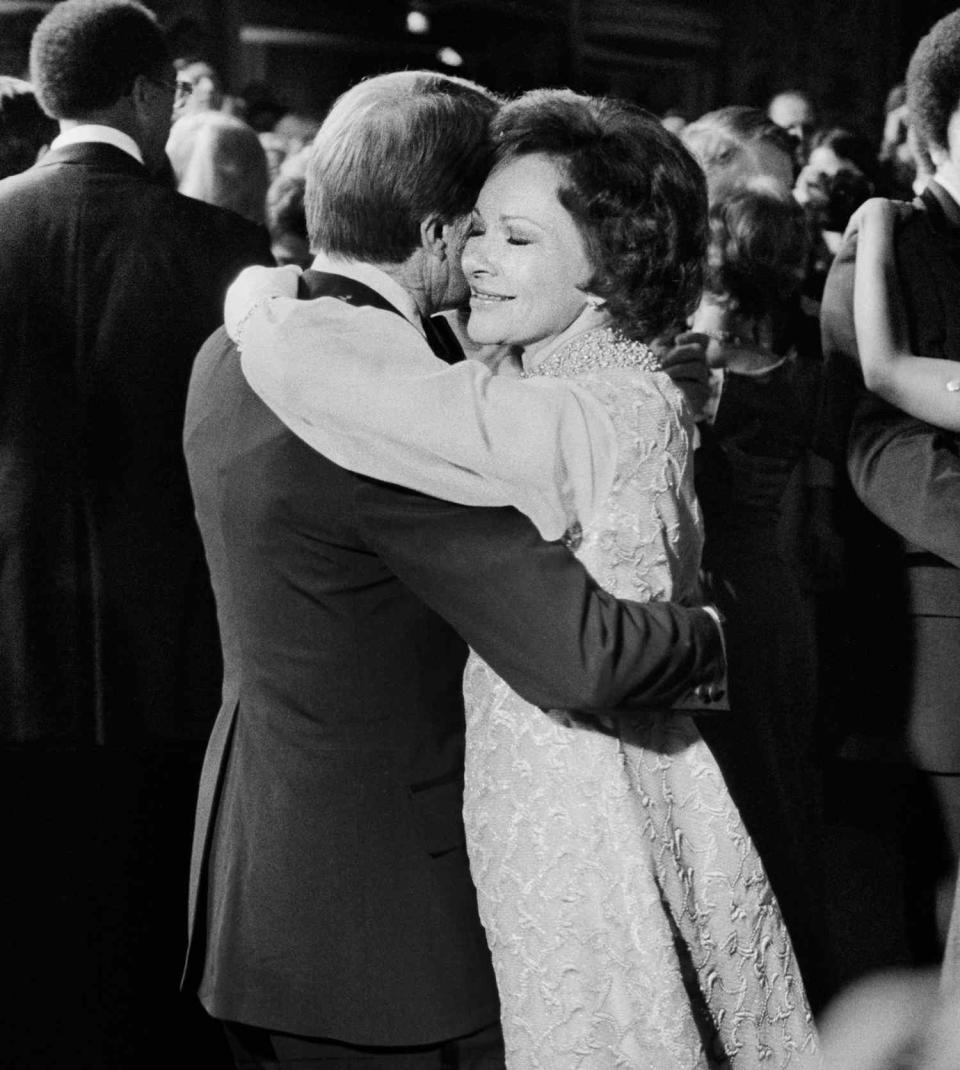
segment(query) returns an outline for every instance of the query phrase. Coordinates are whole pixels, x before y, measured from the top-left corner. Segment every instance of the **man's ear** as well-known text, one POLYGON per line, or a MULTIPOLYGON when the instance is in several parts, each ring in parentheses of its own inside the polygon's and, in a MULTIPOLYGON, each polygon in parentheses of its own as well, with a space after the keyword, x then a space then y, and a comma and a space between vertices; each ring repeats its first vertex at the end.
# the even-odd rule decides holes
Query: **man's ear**
POLYGON ((150 80, 144 74, 138 74, 135 77, 131 86, 129 96, 134 105, 139 109, 146 103, 148 103, 149 94, 154 91, 150 84, 150 80))
POLYGON ((442 261, 449 257, 454 246, 454 233, 450 224, 436 216, 429 216, 422 221, 420 227, 421 244, 428 253, 442 261))

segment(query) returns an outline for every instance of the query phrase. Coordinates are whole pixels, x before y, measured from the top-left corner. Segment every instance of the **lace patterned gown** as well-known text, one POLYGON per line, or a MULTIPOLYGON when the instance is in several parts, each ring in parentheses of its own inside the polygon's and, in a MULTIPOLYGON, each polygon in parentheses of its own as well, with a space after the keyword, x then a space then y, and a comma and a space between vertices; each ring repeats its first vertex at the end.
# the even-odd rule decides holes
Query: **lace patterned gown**
MULTIPOLYGON (((739 1069, 818 1066, 815 1032, 793 952, 763 868, 715 763, 691 717, 669 713, 600 720, 564 711, 541 711, 522 700, 474 654, 466 667, 467 757, 464 813, 473 878, 498 980, 510 1070, 686 1070, 726 1066, 739 1069)), ((605 404, 617 430, 620 463, 607 505, 582 532, 570 531, 567 539, 599 583, 616 596, 638 600, 695 599, 702 534, 692 482, 691 425, 679 393, 645 348, 605 328, 581 336, 546 358, 534 374, 573 377, 605 404)))

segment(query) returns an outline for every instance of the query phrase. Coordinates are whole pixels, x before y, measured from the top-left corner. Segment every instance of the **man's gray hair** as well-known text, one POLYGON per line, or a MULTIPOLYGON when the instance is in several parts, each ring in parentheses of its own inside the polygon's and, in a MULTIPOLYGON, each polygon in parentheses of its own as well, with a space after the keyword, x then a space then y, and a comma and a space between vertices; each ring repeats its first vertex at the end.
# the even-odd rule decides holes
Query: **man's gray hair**
POLYGON ((447 223, 470 212, 493 161, 488 126, 500 103, 495 95, 471 81, 428 71, 400 71, 373 77, 348 90, 335 103, 316 136, 306 175, 305 205, 311 249, 374 263, 401 263, 418 247, 422 220, 434 216, 447 223))

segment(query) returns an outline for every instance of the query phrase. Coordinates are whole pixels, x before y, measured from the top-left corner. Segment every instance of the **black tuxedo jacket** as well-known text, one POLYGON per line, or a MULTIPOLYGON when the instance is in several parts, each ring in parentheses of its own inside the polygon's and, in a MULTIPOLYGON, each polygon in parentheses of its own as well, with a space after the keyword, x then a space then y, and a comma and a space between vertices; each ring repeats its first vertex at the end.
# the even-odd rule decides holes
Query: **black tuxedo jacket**
POLYGON ((245 264, 270 262, 267 234, 237 216, 184 197, 152 179, 134 159, 110 145, 80 144, 52 151, 30 171, 0 182, 0 701, 2 736, 7 742, 132 744, 205 738, 219 703, 220 658, 213 603, 182 455, 182 423, 190 368, 198 347, 221 320, 225 287, 245 264))
MULTIPOLYGON (((188 398, 184 447, 217 600, 225 660, 224 703, 210 742, 200 792, 191 887, 191 947, 184 980, 214 1016, 278 1030, 373 1045, 423 1045, 470 1032, 497 1018, 494 981, 468 869, 461 816, 463 744, 462 674, 468 642, 522 694, 538 705, 592 709, 668 702, 719 668, 718 632, 705 613, 669 605, 623 606, 600 591, 563 545, 543 543, 530 523, 511 509, 468 509, 353 474, 306 446, 264 406, 243 380, 237 351, 221 329, 200 350, 188 398)), ((333 291, 348 301, 363 300, 355 284, 314 274, 312 294, 333 291)))
MULTIPOLYGON (((853 316, 855 236, 844 244, 831 270, 823 297, 822 323, 827 375, 824 448, 845 465, 855 498, 865 509, 850 507, 847 512, 857 642, 863 655, 856 690, 864 713, 863 730, 879 722, 895 732, 907 728, 914 753, 924 769, 960 773, 960 533, 960 437, 909 417, 865 390, 859 367, 853 316)), ((912 352, 926 356, 960 361, 960 208, 943 188, 933 181, 897 226, 895 244, 898 272, 905 301, 912 352)))

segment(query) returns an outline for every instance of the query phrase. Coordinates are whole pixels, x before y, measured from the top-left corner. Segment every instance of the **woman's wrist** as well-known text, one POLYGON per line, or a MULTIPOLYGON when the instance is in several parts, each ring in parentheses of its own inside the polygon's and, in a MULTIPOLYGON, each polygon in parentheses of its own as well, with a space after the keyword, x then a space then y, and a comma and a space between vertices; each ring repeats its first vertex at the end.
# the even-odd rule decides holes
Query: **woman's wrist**
POLYGON ((240 317, 230 332, 233 341, 239 350, 243 351, 243 334, 256 314, 265 310, 270 303, 289 295, 272 291, 255 300, 240 317))
POLYGON ((224 324, 230 338, 239 345, 242 333, 258 310, 265 307, 273 299, 281 297, 295 298, 301 273, 299 268, 290 265, 279 268, 268 268, 260 266, 252 266, 243 270, 227 291, 224 312, 224 324))

